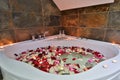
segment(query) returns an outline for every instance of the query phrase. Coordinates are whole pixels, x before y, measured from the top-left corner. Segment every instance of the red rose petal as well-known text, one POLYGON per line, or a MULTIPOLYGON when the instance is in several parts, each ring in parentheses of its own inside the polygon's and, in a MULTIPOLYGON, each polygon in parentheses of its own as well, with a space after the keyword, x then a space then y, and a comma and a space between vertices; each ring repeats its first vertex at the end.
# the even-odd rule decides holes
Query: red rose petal
POLYGON ((77 59, 76 58, 72 58, 73 61, 77 59))

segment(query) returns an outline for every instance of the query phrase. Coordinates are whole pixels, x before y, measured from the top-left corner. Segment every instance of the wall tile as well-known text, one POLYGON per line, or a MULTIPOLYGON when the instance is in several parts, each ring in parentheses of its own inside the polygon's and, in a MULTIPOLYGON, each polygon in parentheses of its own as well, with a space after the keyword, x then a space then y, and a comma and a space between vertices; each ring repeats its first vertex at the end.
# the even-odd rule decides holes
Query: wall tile
POLYGON ((3 30, 5 31, 0 31, 0 46, 3 45, 10 44, 11 42, 15 42, 14 35, 15 34, 13 30, 3 30))
POLYGON ((42 26, 43 24, 42 16, 35 13, 15 13, 11 14, 13 15, 13 21, 16 27, 20 28, 29 27, 37 27, 35 26, 39 27, 37 26, 42 26))
POLYGON ((90 28, 92 29, 88 29, 87 32, 87 38, 92 39, 99 40, 103 40, 105 31, 104 29, 100 29, 90 28))
POLYGON ((41 3, 40 0, 28 0, 30 1, 26 0, 10 0, 11 3, 10 3, 12 7, 12 11, 15 12, 38 12, 42 11, 41 3))
POLYGON ((79 36, 78 31, 79 33, 79 29, 75 27, 64 27, 65 33, 65 34, 73 36, 79 36))
POLYGON ((79 19, 77 14, 74 15, 62 16, 62 25, 65 27, 69 27, 78 26, 79 19))
MULTIPOLYGON (((83 8, 83 12, 82 13, 93 13, 104 12, 108 12, 109 10, 110 4, 104 4, 102 5, 93 6, 89 7, 83 8)), ((81 13, 81 11, 79 12, 81 13)))
POLYGON ((48 15, 50 16, 45 16, 44 19, 45 26, 59 26, 60 24, 60 16, 48 15))
MULTIPOLYGON (((52 35, 58 33, 60 24, 60 12, 59 10, 53 2, 54 1, 46 0, 0 0, 0 41, 5 41, 9 40, 13 41, 13 40, 17 41, 17 42, 31 39, 31 33, 34 34, 41 34, 45 32, 45 31, 49 31, 49 34, 47 35, 52 35), (9 34, 10 32, 11 31, 14 33, 9 34), (8 30, 8 32, 5 31, 8 30), (5 37, 7 36, 8 38, 5 37), (14 32, 15 30, 15 34, 14 32), (4 36, 1 36, 2 35, 4 36), (13 36, 14 35, 16 36, 13 36)), ((5 44, 7 44, 6 42, 5 44)))
POLYGON ((60 15, 60 11, 59 10, 52 0, 51 1, 49 0, 41 0, 42 2, 42 7, 44 16, 45 15, 60 15))
POLYGON ((64 27, 66 32, 66 34, 79 37, 84 38, 92 39, 99 40, 103 40, 104 35, 105 31, 104 29, 100 29, 90 28, 82 28, 76 27, 78 28, 74 27, 64 27))
POLYGON ((120 44, 120 41, 117 35, 119 34, 120 26, 120 0, 115 0, 115 2, 114 3, 99 5, 86 7, 82 8, 74 9, 70 10, 62 11, 62 17, 61 17, 62 22, 61 22, 63 27, 64 25, 66 32, 67 30, 67 33, 71 35, 84 37, 92 39, 102 40, 106 39, 106 41, 111 41, 111 38, 113 37, 109 37, 109 35, 111 36, 115 36, 114 41, 119 42, 120 44), (106 29, 116 29, 115 31, 111 30, 113 31, 107 31, 107 33, 105 36, 106 29), (73 15, 77 16, 73 18, 68 17, 72 15, 73 15), (78 27, 76 24, 76 23, 78 23, 78 27), (77 21, 78 19, 78 22, 77 21))
POLYGON ((114 30, 116 29, 111 30, 113 29, 108 29, 106 35, 105 41, 113 42, 118 43, 120 44, 120 30, 114 30))
POLYGON ((16 36, 16 40, 17 42, 21 41, 30 40, 31 38, 32 33, 33 35, 33 31, 30 30, 32 29, 16 29, 15 32, 16 36))
POLYGON ((9 11, 10 7, 9 4, 9 0, 0 0, 0 12, 3 11, 9 11))
POLYGON ((10 13, 0 13, 0 30, 5 29, 9 29, 10 27, 11 16, 10 13))
POLYGON ((61 12, 62 15, 74 15, 78 14, 79 10, 77 9, 74 9, 70 10, 66 10, 61 12))
POLYGON ((46 31, 48 31, 47 37, 48 36, 59 34, 59 30, 65 30, 61 27, 57 27, 59 26, 55 27, 48 27, 47 26, 46 31))
POLYGON ((107 21, 107 13, 93 13, 91 14, 80 14, 79 17, 79 21, 80 19, 79 23, 80 27, 98 27, 98 28, 102 27, 106 27, 107 21))
POLYGON ((58 34, 59 30, 63 28, 60 27, 37 27, 33 28, 30 28, 26 29, 28 28, 24 29, 16 29, 15 32, 16 36, 15 34, 16 38, 17 43, 18 42, 27 40, 31 40, 33 38, 30 36, 35 35, 36 39, 38 39, 38 35, 42 35, 46 32, 47 32, 46 35, 46 36, 50 36, 53 35, 58 34))
POLYGON ((39 34, 40 34, 44 32, 45 32, 45 28, 41 27, 43 28, 35 27, 30 27, 32 28, 19 29, 15 29, 16 39, 17 42, 21 41, 30 40, 32 39, 32 35, 34 35, 37 39, 38 35, 39 34))
POLYGON ((115 2, 110 5, 110 11, 120 11, 120 0, 115 0, 115 2))
POLYGON ((109 19, 109 27, 115 28, 119 28, 120 30, 120 11, 115 11, 117 12, 110 12, 109 19))
POLYGON ((67 35, 71 35, 74 36, 87 38, 89 34, 89 32, 87 28, 83 28, 75 27, 64 27, 65 31, 67 35))

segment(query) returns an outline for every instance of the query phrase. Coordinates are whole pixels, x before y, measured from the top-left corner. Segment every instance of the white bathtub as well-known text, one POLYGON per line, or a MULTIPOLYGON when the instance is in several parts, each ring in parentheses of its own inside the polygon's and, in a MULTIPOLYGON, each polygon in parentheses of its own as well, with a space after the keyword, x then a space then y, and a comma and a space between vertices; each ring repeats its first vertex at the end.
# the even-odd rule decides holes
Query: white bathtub
POLYGON ((0 65, 2 72, 4 80, 120 80, 119 74, 120 72, 120 47, 117 45, 113 45, 110 43, 93 40, 87 39, 81 39, 79 38, 75 39, 75 37, 72 37, 68 36, 69 40, 56 40, 52 38, 54 38, 57 36, 52 36, 43 40, 39 40, 33 41, 32 40, 16 43, 15 44, 4 47, 4 49, 0 49, 0 65), (32 66, 22 62, 17 61, 11 58, 14 58, 14 54, 17 53, 21 53, 19 52, 25 51, 28 49, 37 49, 35 48, 40 47, 49 46, 47 45, 64 46, 79 46, 92 49, 100 52, 108 59, 104 61, 96 65, 96 66, 89 70, 88 71, 77 74, 71 75, 59 75, 47 73, 39 70, 33 67, 32 66))

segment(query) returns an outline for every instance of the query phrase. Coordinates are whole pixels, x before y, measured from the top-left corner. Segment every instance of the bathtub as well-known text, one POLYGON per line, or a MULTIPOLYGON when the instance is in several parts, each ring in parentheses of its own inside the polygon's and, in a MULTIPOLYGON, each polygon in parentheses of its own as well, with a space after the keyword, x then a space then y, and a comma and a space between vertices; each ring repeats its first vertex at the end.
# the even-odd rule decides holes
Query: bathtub
POLYGON ((41 40, 37 40, 33 41, 31 40, 15 43, 11 45, 8 45, 3 48, 0 49, 0 65, 3 76, 3 80, 120 80, 120 46, 116 44, 112 44, 107 42, 98 41, 89 39, 84 39, 78 38, 71 36, 66 36, 66 39, 58 40, 57 39, 57 35, 53 36, 51 36, 46 38, 46 39, 41 40), (25 51, 28 49, 36 49, 37 47, 41 47, 50 46, 48 45, 63 46, 78 46, 92 49, 100 52, 107 58, 105 61, 101 62, 88 71, 77 74, 71 75, 59 75, 47 73, 37 69, 28 64, 14 60, 13 58, 15 58, 14 54, 17 53, 21 53, 19 52, 25 51))

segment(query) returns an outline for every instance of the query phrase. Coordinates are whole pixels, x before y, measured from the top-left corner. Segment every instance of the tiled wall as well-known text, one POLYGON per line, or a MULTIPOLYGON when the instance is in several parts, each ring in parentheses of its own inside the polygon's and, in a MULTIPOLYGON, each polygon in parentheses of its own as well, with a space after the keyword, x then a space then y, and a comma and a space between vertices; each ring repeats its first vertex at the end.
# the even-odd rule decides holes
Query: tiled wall
POLYGON ((37 34, 42 33, 46 31, 49 31, 49 35, 56 34, 61 27, 59 27, 60 25, 60 12, 58 8, 56 6, 52 1, 53 0, 0 0, 0 45, 4 45, 13 42, 23 41, 26 40, 31 39, 31 34, 37 34))
POLYGON ((60 12, 58 8, 56 6, 52 1, 52 0, 10 0, 0 0, 0 45, 4 45, 13 42, 17 42, 31 39, 31 34, 37 34, 42 33, 46 31, 49 31, 49 35, 52 35, 58 33, 59 29, 65 29, 66 34, 77 36, 84 37, 92 39, 107 41, 113 42, 120 43, 120 0, 115 0, 115 3, 102 5, 95 6, 83 8, 74 9, 72 10, 68 10, 60 12))
POLYGON ((73 35, 76 36, 85 37, 87 38, 99 40, 113 42, 120 43, 120 0, 115 0, 115 2, 111 4, 107 4, 95 6, 83 8, 75 9, 70 10, 62 11, 62 22, 61 22, 65 29, 67 34, 73 35))

